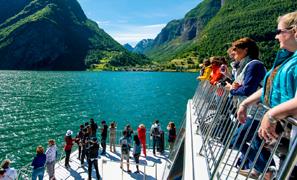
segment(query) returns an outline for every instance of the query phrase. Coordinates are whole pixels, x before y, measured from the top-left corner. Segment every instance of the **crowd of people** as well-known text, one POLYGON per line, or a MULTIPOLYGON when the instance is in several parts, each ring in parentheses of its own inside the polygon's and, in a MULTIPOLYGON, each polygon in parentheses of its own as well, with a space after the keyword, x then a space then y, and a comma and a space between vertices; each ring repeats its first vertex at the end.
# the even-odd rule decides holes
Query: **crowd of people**
MULTIPOLYGON (((204 60, 200 74, 197 79, 203 81, 209 81, 210 84, 222 87, 229 92, 229 99, 236 97, 237 101, 235 104, 238 108, 236 115, 237 119, 241 124, 234 133, 232 138, 230 147, 232 146, 239 150, 242 154, 247 156, 248 161, 253 162, 260 147, 262 141, 270 142, 279 136, 276 132, 276 126, 283 119, 289 116, 297 117, 297 60, 297 12, 292 12, 279 17, 277 21, 278 23, 275 38, 279 43, 280 49, 277 54, 271 70, 267 71, 263 63, 259 58, 259 49, 255 41, 250 38, 242 38, 233 42, 227 53, 232 61, 229 69, 225 58, 216 56, 204 60), (263 116, 252 118, 247 113, 247 109, 260 102, 270 108, 267 112, 263 112, 263 116), (260 127, 256 139, 250 142, 258 126, 260 123, 260 127), (246 151, 250 146, 250 151, 246 151), (244 147, 240 147, 242 143, 244 147)), ((249 175, 253 178, 257 178, 263 173, 271 153, 265 146, 261 151, 251 173, 247 162, 247 170, 242 169, 238 172, 245 176, 249 175)), ((269 169, 264 175, 264 179, 272 179, 274 174, 273 170, 269 169)), ((291 142, 296 137, 297 127, 293 126, 291 132, 291 142)), ((276 166, 273 158, 269 166, 276 166)), ((296 178, 296 166, 292 175, 296 178)))
MULTIPOLYGON (((101 151, 100 155, 104 156, 106 153, 107 138, 109 134, 110 153, 117 153, 116 149, 117 141, 120 148, 121 163, 120 168, 123 168, 123 161, 127 160, 127 172, 131 173, 129 166, 130 153, 132 148, 132 153, 136 166, 137 171, 134 173, 140 173, 139 168, 139 159, 142 151, 144 157, 147 156, 146 148, 147 144, 146 140, 147 132, 146 128, 144 124, 139 125, 135 133, 129 124, 127 124, 122 132, 122 136, 118 139, 117 138, 116 122, 111 122, 109 127, 104 119, 101 122, 101 127, 98 126, 94 119, 90 119, 90 121, 80 125, 79 130, 75 136, 73 136, 73 131, 69 130, 68 129, 64 137, 64 145, 63 149, 65 153, 65 163, 64 165, 66 169, 70 169, 70 157, 73 146, 76 143, 78 147, 78 158, 80 161, 82 167, 84 167, 84 163, 87 162, 88 172, 88 178, 91 179, 92 175, 92 168, 94 167, 97 179, 101 179, 98 166, 99 149, 101 144, 101 151), (100 136, 96 135, 99 128, 100 136), (99 138, 100 139, 100 146, 99 144, 99 138)), ((32 180, 36 180, 37 179, 42 180, 46 169, 50 180, 55 180, 55 165, 58 160, 58 150, 54 139, 50 139, 48 142, 48 147, 44 153, 44 148, 40 144, 36 149, 36 154, 31 164, 32 168, 32 180)), ((153 154, 156 155, 156 150, 162 154, 164 151, 164 132, 161 128, 159 121, 157 119, 150 128, 149 135, 153 142, 153 154)), ((10 160, 3 160, 0 171, 0 179, 17 179, 17 171, 10 167, 10 160)), ((176 136, 176 131, 174 122, 169 122, 167 127, 168 133, 168 141, 171 152, 176 136)))

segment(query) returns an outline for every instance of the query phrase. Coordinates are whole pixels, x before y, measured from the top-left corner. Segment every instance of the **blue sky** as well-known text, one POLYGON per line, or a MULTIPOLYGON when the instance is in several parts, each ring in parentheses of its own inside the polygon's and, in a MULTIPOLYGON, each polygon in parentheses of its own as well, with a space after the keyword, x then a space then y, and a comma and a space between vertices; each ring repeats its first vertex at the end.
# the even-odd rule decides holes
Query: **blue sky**
POLYGON ((168 22, 174 19, 181 19, 190 10, 197 6, 201 0, 78 0, 87 16, 98 23, 99 27, 103 29, 121 44, 129 43, 133 46, 142 39, 154 38, 168 22))

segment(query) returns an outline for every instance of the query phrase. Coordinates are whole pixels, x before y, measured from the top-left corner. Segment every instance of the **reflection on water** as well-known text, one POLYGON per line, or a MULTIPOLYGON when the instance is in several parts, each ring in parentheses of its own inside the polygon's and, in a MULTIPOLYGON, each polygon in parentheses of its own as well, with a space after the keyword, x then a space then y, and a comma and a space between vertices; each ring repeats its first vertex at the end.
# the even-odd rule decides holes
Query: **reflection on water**
POLYGON ((134 129, 142 122, 149 128, 153 119, 159 119, 165 129, 168 122, 172 120, 178 125, 182 119, 186 107, 187 99, 191 98, 193 94, 197 83, 195 79, 196 74, 192 73, 163 73, 141 72, 42 72, 20 71, 0 71, 0 140, 1 144, 0 153, 0 161, 6 157, 15 161, 14 165, 18 167, 30 162, 35 151, 36 146, 40 144, 46 146, 48 138, 53 138, 57 140, 58 144, 62 148, 63 136, 67 129, 72 129, 76 133, 79 125, 93 117, 97 123, 103 119, 109 122, 115 120, 118 124, 118 129, 121 129, 125 124, 130 123, 134 129))

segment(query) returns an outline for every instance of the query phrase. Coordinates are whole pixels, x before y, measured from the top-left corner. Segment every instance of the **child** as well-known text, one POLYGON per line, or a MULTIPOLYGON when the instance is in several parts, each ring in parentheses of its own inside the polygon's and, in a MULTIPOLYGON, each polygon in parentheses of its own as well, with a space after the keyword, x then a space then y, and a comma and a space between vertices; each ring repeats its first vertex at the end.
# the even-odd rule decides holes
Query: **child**
POLYGON ((139 168, 138 163, 139 165, 139 159, 141 151, 141 146, 140 141, 137 135, 134 135, 134 142, 133 155, 136 163, 136 167, 137 171, 134 173, 139 173, 139 168))
POLYGON ((130 173, 131 173, 131 170, 129 170, 129 155, 130 149, 129 140, 127 136, 127 131, 124 130, 123 132, 123 136, 120 138, 121 154, 122 154, 121 157, 121 164, 120 168, 123 168, 123 160, 126 159, 127 161, 127 172, 130 173))

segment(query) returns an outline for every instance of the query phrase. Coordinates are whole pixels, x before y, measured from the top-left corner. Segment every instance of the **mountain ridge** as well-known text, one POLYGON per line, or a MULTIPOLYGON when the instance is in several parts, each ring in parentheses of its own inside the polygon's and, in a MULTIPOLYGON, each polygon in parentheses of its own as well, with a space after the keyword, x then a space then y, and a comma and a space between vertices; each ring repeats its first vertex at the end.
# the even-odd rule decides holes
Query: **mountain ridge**
MULTIPOLYGON (((147 59, 143 60, 139 57, 130 53, 103 30, 98 27, 97 23, 88 19, 84 13, 77 0, 33 0, 28 3, 22 9, 17 12, 11 13, 0 26, 0 69, 31 70, 84 70, 91 67, 94 64, 100 64, 102 59, 106 63, 131 65, 148 63, 147 59)), ((25 0, 15 0, 23 3, 25 0)))

